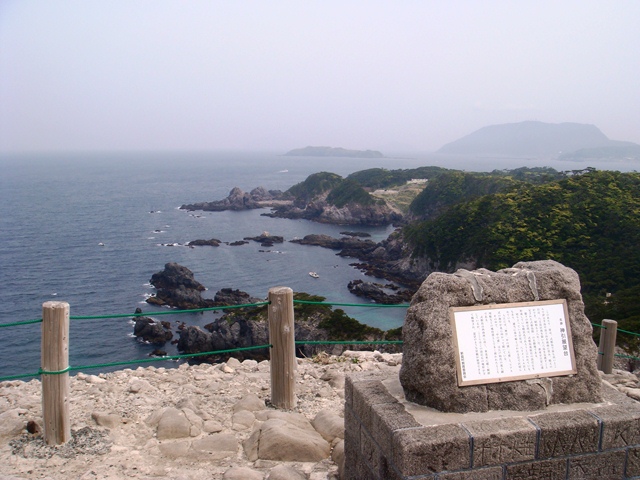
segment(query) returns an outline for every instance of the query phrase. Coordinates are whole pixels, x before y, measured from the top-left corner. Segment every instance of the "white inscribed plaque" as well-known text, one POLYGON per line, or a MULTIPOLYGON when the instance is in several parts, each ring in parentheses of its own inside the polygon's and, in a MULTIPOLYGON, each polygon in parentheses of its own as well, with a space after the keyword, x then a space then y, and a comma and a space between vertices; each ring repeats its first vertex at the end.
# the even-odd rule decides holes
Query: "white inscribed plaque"
POLYGON ((533 378, 576 374, 574 355, 567 309, 566 300, 559 300, 449 308, 456 353, 456 360, 459 386, 501 382, 533 378))

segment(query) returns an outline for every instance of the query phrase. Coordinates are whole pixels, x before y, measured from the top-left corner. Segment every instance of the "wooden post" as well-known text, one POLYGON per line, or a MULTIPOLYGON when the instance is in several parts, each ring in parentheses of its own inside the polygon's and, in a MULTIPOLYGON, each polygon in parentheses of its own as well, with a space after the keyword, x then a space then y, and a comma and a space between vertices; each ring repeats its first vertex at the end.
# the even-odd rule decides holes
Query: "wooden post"
POLYGON ((295 353, 294 314, 293 307, 293 292, 291 288, 285 287, 274 287, 269 290, 268 299, 270 303, 268 311, 269 325, 269 338, 272 346, 270 352, 271 388, 271 403, 277 408, 290 410, 296 406, 295 385, 295 372, 297 368, 295 353))
MULTIPOLYGON (((66 370, 69 365, 69 321, 70 309, 69 304, 65 302, 50 301, 43 304, 43 316, 41 346, 41 367, 43 372, 57 372, 66 370)), ((69 372, 58 374, 42 374, 42 393, 44 432, 44 438, 47 445, 62 445, 71 439, 69 412, 69 372)))
POLYGON ((600 334, 600 338, 598 351, 597 368, 607 374, 611 374, 613 367, 616 342, 617 332, 617 322, 613 320, 603 319, 600 334))

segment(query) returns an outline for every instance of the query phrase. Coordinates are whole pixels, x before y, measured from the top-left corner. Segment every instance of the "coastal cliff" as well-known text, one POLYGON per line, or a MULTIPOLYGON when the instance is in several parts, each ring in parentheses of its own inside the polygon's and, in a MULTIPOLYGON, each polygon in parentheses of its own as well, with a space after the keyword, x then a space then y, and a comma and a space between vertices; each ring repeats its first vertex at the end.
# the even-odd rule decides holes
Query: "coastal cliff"
POLYGON ((227 198, 218 201, 184 204, 180 208, 186 210, 218 211, 255 209, 271 207, 272 211, 263 215, 274 217, 296 219, 305 219, 322 223, 345 225, 388 225, 402 220, 402 212, 391 206, 383 199, 374 197, 358 183, 350 179, 344 179, 338 175, 327 172, 321 172, 309 176, 306 180, 293 186, 285 192, 267 190, 261 187, 256 188, 247 194, 237 187, 233 188, 227 198))
MULTIPOLYGON (((268 344, 268 309, 264 305, 230 310, 206 325, 204 330, 198 327, 181 324, 173 325, 168 322, 158 322, 146 317, 140 317, 135 322, 134 335, 143 341, 159 346, 171 340, 174 334, 178 336, 177 345, 178 351, 188 354, 233 349, 268 344)), ((310 305, 298 304, 294 306, 296 318, 295 336, 298 341, 355 340, 359 341, 398 340, 400 334, 398 330, 385 331, 365 325, 348 316, 340 309, 332 310, 328 305, 310 305)), ((152 283, 157 289, 156 296, 148 298, 147 303, 182 308, 205 308, 215 306, 243 305, 261 303, 260 299, 250 297, 247 293, 227 288, 218 291, 213 300, 202 298, 200 292, 205 289, 194 277, 190 269, 175 263, 167 263, 163 271, 155 273, 152 277, 152 283)), ((297 355, 309 357, 326 350, 332 354, 340 354, 347 347, 343 345, 324 346, 302 345, 297 347, 297 355)), ((242 353, 238 352, 233 355, 238 358, 263 359, 268 358, 268 351, 253 350, 242 353)), ((298 292, 293 295, 295 299, 322 303, 326 298, 298 292)), ((384 346, 383 351, 398 351, 397 345, 384 346)), ((217 360, 229 358, 230 354, 201 360, 217 360)))

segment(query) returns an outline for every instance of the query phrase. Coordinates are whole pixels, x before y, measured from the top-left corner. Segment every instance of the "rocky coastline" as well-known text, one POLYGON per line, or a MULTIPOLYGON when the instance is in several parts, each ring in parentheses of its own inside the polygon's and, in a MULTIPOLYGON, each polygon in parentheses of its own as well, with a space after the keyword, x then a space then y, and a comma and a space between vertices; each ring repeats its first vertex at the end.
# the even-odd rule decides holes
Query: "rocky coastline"
MULTIPOLYGON (((179 352, 185 354, 193 354, 250 347, 268 344, 268 315, 265 305, 228 310, 203 328, 182 323, 175 326, 168 322, 160 322, 145 316, 134 317, 134 336, 141 341, 161 348, 168 342, 176 344, 179 352)), ((151 283, 158 292, 147 300, 149 304, 185 309, 207 308, 221 306, 258 304, 264 301, 239 290, 224 288, 218 291, 213 299, 202 298, 201 292, 206 288, 196 280, 190 269, 175 263, 167 263, 162 271, 152 274, 151 283)), ((376 341, 381 340, 396 340, 400 337, 397 329, 386 332, 363 324, 345 315, 342 310, 332 310, 328 305, 296 305, 295 340, 311 342, 341 340, 376 341)), ((297 346, 297 354, 302 357, 310 357, 321 352, 337 355, 347 349, 348 345, 319 345, 307 344, 297 346)), ((232 353, 236 358, 262 360, 268 358, 268 350, 257 349, 232 353)), ((207 357, 198 357, 197 362, 207 362, 225 360, 231 357, 231 353, 207 357)), ((296 298, 318 301, 323 301, 324 297, 313 297, 303 293, 295 293, 296 298)), ((385 345, 380 349, 386 352, 398 352, 398 345, 385 345)), ((387 294, 379 288, 375 294, 379 303, 386 303, 383 298, 387 294)), ((254 241, 262 241, 257 236, 254 241)), ((360 287, 362 291, 366 291, 366 287, 360 287)))
POLYGON ((193 203, 194 204, 183 204, 180 209, 191 211, 225 211, 229 210, 236 211, 264 208, 281 204, 291 203, 294 198, 278 190, 267 190, 262 187, 258 187, 248 192, 244 192, 238 187, 234 187, 225 199, 217 201, 193 203))
POLYGON ((399 224, 403 218, 402 213, 391 207, 383 200, 374 201, 365 193, 366 202, 354 201, 337 204, 328 201, 330 189, 320 192, 309 193, 304 191, 296 196, 291 191, 267 190, 263 187, 258 187, 246 193, 238 187, 234 187, 226 198, 221 200, 188 204, 183 204, 180 209, 191 211, 238 211, 256 209, 271 208, 270 212, 261 215, 275 218, 304 219, 321 223, 344 225, 355 225, 378 226, 393 224, 399 224))

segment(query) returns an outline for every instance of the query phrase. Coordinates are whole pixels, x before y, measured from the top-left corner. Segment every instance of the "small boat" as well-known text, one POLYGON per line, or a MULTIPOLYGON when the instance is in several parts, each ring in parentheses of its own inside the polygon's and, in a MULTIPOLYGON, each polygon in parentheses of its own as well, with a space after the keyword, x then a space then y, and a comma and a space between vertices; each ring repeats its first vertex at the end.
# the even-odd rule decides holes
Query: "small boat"
POLYGON ((102 242, 98 243, 98 246, 104 246, 106 245, 102 242))
POLYGON ((319 275, 315 272, 309 272, 309 275, 314 278, 319 278, 319 275))

